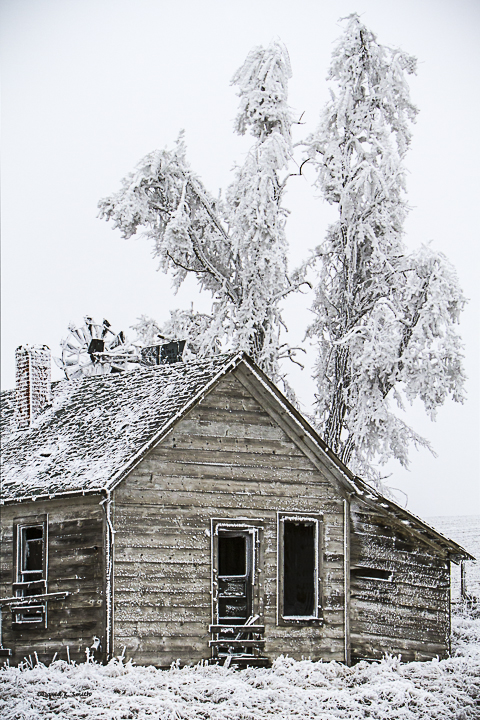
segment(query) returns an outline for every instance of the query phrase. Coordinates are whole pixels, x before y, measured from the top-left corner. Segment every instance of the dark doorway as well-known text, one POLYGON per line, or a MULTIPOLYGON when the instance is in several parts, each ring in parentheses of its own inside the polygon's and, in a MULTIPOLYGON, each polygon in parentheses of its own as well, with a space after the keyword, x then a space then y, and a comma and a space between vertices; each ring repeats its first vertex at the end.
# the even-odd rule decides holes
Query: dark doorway
POLYGON ((236 624, 241 625, 245 624, 252 614, 252 545, 251 534, 247 532, 220 531, 218 537, 218 623, 223 624, 236 624))
POLYGON ((314 523, 309 523, 290 521, 285 521, 283 538, 284 542, 284 572, 283 585, 284 589, 283 608, 283 615, 297 617, 313 617, 315 613, 316 553, 315 554, 316 528, 314 523))

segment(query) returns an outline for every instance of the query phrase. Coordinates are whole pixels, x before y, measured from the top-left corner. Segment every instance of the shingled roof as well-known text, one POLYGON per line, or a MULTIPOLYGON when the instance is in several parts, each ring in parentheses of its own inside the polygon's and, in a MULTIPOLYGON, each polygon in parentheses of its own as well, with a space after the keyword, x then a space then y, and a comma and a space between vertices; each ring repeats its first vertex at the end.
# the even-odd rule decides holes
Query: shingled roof
POLYGON ((2 475, 1 496, 2 502, 52 496, 57 494, 95 492, 111 487, 170 427, 175 421, 192 407, 216 380, 241 360, 242 354, 223 354, 204 361, 167 365, 117 374, 103 375, 58 383, 55 388, 52 405, 43 412, 28 429, 19 430, 14 420, 15 391, 2 392, 2 475))
POLYGON ((158 366, 124 373, 104 375, 57 383, 54 390, 52 406, 46 408, 28 429, 19 429, 14 419, 15 390, 1 393, 2 474, 0 500, 4 503, 69 494, 96 493, 108 490, 115 486, 170 429, 183 416, 212 388, 221 377, 241 364, 246 366, 266 392, 264 400, 282 408, 282 416, 300 429, 314 451, 334 465, 344 490, 367 504, 373 504, 379 512, 400 522, 405 530, 442 548, 456 561, 460 557, 474 559, 461 546, 446 538, 410 512, 384 497, 344 466, 297 409, 293 407, 278 389, 244 353, 213 356, 207 360, 158 366))

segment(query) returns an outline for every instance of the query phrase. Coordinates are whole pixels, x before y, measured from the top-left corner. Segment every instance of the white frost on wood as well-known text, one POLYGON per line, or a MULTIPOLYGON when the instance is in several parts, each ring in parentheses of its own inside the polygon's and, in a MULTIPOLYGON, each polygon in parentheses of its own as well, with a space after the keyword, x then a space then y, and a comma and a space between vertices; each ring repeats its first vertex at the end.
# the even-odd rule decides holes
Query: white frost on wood
POLYGON ((241 355, 227 354, 209 360, 155 367, 151 369, 90 377, 70 382, 64 381, 56 386, 51 407, 46 410, 25 430, 18 430, 13 418, 12 393, 2 393, 2 501, 17 498, 52 496, 59 493, 100 491, 111 486, 127 467, 131 470, 161 433, 167 431, 185 411, 199 400, 219 378, 240 360, 241 355), (50 454, 41 451, 51 449, 50 454))

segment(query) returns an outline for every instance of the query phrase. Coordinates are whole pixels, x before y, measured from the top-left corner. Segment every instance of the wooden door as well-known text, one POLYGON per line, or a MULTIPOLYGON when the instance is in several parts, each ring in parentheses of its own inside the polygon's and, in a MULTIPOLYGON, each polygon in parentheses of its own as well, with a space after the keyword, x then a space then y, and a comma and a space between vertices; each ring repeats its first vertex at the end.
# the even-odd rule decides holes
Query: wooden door
POLYGON ((244 625, 253 614, 252 605, 252 579, 253 555, 252 532, 238 530, 220 530, 218 534, 218 576, 217 616, 219 624, 244 625))

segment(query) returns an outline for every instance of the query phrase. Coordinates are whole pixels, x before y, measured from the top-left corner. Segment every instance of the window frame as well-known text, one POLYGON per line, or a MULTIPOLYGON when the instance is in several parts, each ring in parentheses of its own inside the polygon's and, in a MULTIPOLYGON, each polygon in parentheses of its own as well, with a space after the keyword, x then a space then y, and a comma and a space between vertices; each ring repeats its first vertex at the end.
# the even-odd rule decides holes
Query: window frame
POLYGON ((277 616, 276 621, 278 626, 318 625, 323 623, 323 584, 322 580, 323 520, 323 514, 299 511, 289 512, 277 512, 277 616), (303 523, 307 525, 313 525, 315 529, 314 540, 314 614, 306 616, 293 616, 284 614, 284 598, 285 594, 284 573, 284 530, 285 522, 303 523))
MULTIPOLYGON (((46 595, 48 591, 47 581, 48 577, 48 514, 15 518, 13 524, 13 538, 14 542, 13 553, 13 571, 12 596, 18 596, 19 600, 24 600, 30 596, 24 594, 29 584, 35 586, 31 589, 35 590, 37 595, 46 595), (36 527, 42 527, 42 579, 29 582, 23 579, 24 574, 23 567, 23 557, 25 548, 24 531, 36 527)), ((47 628, 47 602, 43 599, 35 602, 35 595, 31 595, 33 601, 27 605, 11 606, 13 627, 19 626, 23 628, 27 626, 47 628), (25 616, 27 612, 35 611, 37 615, 30 617, 25 616)))

